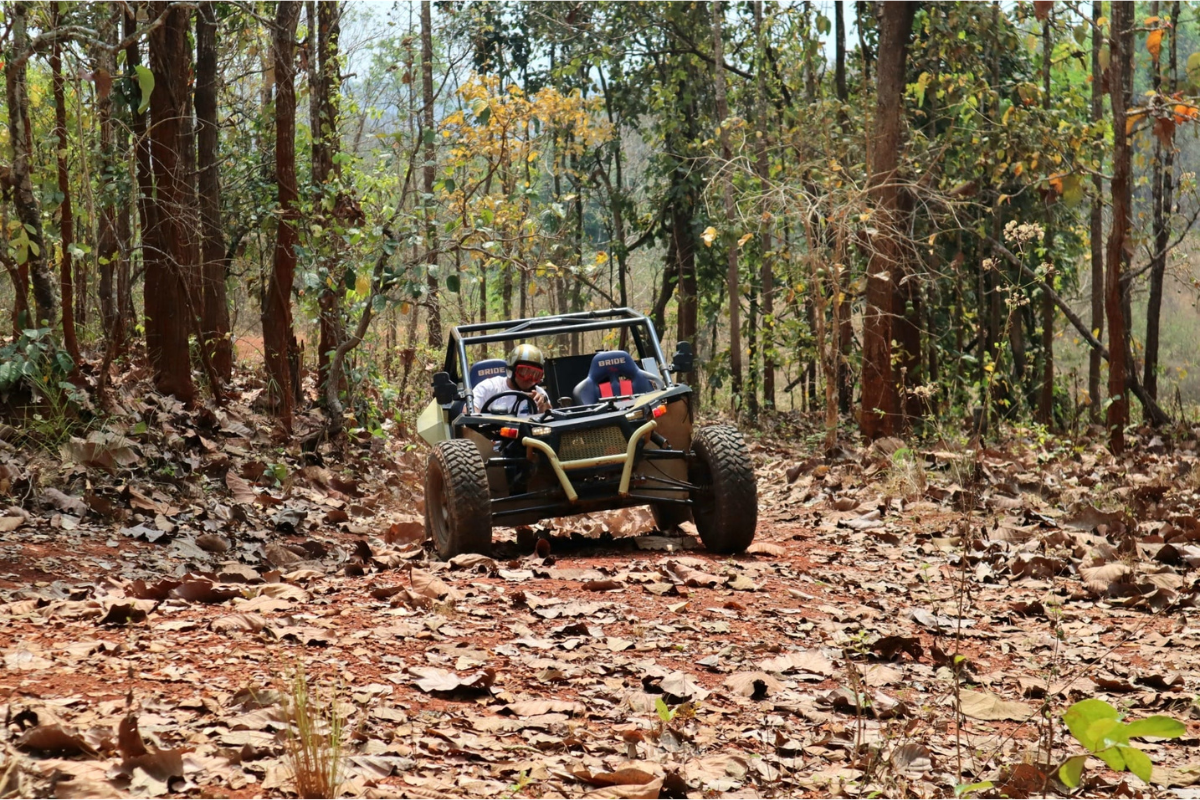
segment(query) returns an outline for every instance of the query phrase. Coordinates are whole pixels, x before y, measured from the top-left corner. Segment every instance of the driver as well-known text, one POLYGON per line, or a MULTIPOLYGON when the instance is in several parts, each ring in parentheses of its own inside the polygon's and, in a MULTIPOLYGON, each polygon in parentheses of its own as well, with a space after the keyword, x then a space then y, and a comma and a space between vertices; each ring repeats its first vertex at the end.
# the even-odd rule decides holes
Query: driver
POLYGON ((550 407, 549 395, 538 384, 544 376, 544 359, 541 349, 531 344, 520 344, 511 351, 507 358, 507 373, 490 378, 476 385, 473 390, 473 399, 476 412, 480 412, 488 400, 503 392, 521 392, 529 395, 530 403, 515 395, 500 398, 488 409, 488 413, 515 415, 535 404, 537 412, 545 413, 550 407))

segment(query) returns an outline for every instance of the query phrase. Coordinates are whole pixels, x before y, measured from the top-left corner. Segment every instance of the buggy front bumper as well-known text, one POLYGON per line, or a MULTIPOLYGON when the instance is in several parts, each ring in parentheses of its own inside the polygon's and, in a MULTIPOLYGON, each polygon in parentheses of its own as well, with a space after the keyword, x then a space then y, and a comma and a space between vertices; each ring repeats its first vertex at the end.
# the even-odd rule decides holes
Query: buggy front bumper
POLYGON ((639 446, 648 439, 657 426, 656 420, 649 420, 636 430, 629 438, 625 453, 566 461, 560 460, 554 449, 546 442, 526 436, 520 441, 526 447, 540 452, 545 456, 556 476, 569 502, 576 503, 579 496, 568 475, 572 471, 619 464, 623 465, 618 491, 618 495, 623 498, 628 496, 632 473, 639 446))

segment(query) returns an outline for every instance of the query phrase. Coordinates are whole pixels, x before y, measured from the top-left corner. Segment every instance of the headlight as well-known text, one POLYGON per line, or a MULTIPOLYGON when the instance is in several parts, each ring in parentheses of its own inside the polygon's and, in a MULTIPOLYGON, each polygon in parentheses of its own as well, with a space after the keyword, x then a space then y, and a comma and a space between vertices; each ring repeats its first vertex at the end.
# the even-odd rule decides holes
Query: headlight
POLYGON ((531 435, 534 437, 541 437, 550 435, 551 431, 551 428, 546 426, 540 426, 531 428, 531 435))

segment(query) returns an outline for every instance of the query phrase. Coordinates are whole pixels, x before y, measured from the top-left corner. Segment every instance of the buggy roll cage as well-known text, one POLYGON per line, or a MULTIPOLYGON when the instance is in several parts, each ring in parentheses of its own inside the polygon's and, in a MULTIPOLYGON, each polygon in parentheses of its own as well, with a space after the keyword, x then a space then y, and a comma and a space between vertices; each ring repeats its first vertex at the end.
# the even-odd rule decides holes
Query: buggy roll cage
POLYGON ((470 365, 466 352, 466 346, 507 341, 534 336, 544 336, 609 329, 630 329, 640 356, 653 355, 661 369, 665 387, 671 387, 668 364, 664 357, 652 321, 646 316, 626 307, 612 309, 581 312, 504 321, 475 323, 453 327, 450 331, 451 347, 447 349, 444 369, 456 383, 463 382, 469 398, 473 389, 469 382, 470 365))

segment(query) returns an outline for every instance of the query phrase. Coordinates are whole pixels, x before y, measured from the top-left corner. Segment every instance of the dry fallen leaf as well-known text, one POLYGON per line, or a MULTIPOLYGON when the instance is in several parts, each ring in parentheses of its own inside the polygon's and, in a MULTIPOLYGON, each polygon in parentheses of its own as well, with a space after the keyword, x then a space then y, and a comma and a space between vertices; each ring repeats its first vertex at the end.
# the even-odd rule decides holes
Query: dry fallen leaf
POLYGON ((965 689, 960 691, 961 711, 964 715, 973 719, 988 721, 998 721, 1003 720, 1023 722, 1029 719, 1034 712, 1033 707, 1023 703, 1011 701, 1006 701, 992 694, 965 689))

